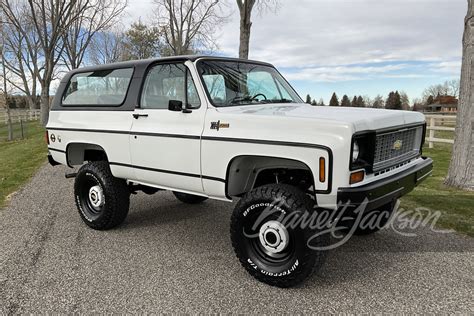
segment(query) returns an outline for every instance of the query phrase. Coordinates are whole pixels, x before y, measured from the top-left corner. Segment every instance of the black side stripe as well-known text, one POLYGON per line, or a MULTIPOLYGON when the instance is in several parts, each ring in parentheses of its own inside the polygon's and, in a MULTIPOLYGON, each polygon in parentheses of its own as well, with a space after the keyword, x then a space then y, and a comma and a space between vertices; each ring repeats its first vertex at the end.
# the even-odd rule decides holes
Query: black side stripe
POLYGON ((87 132, 98 133, 120 134, 131 135, 151 136, 162 137, 175 138, 196 139, 200 139, 200 135, 191 135, 169 134, 160 133, 144 132, 123 131, 119 130, 109 130, 87 129, 65 128, 47 128, 48 130, 65 131, 87 132))
MULTIPOLYGON (((164 173, 182 176, 189 177, 197 178, 201 178, 201 175, 197 174, 193 174, 175 171, 169 170, 151 168, 149 167, 139 166, 127 164, 115 162, 109 162, 110 165, 114 165, 119 166, 131 168, 138 169, 155 172, 164 173)), ((208 180, 221 182, 225 183, 225 180, 220 178, 208 176, 203 175, 202 178, 208 180)))
POLYGON ((65 155, 66 151, 54 148, 48 147, 48 150, 54 151, 62 153, 64 153, 65 155))
POLYGON ((123 131, 117 130, 109 130, 87 129, 65 128, 47 128, 48 130, 71 131, 83 132, 104 133, 120 134, 137 135, 149 136, 164 137, 174 138, 195 139, 199 139, 211 141, 215 141, 236 142, 256 144, 272 145, 285 146, 296 147, 317 148, 326 150, 330 151, 329 147, 321 145, 306 143, 293 142, 281 141, 267 140, 249 139, 237 138, 219 137, 207 136, 191 135, 171 134, 144 132, 123 131))

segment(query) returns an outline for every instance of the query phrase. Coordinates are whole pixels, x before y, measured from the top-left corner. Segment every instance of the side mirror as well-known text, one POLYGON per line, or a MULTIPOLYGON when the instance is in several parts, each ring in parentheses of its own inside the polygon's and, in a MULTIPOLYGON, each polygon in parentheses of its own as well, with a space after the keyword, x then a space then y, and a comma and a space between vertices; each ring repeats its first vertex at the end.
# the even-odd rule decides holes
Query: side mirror
POLYGON ((178 100, 169 100, 168 110, 173 111, 186 113, 190 113, 192 112, 190 109, 186 108, 183 107, 183 102, 178 100))
POLYGON ((168 110, 169 109, 171 111, 182 111, 183 109, 183 102, 178 100, 169 100, 168 110))

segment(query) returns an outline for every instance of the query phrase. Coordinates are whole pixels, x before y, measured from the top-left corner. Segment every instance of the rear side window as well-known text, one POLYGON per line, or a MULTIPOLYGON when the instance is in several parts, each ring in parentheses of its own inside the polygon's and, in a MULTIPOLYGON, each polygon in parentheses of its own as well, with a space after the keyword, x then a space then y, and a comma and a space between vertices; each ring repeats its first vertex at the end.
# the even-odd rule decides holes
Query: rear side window
POLYGON ((62 98, 62 104, 66 106, 116 106, 120 105, 124 102, 133 73, 133 68, 126 68, 122 69, 118 69, 100 70, 91 72, 79 73, 72 76, 69 82, 66 90, 62 98))

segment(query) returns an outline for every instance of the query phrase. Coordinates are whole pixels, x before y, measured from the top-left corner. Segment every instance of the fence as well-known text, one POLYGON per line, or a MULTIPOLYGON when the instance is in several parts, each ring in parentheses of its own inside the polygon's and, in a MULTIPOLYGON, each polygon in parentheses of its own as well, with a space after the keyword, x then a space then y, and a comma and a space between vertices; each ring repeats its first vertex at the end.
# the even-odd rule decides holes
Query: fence
POLYGON ((429 148, 434 148, 434 143, 443 143, 454 144, 454 133, 452 138, 445 138, 435 137, 435 131, 453 132, 455 131, 456 115, 443 115, 437 114, 435 115, 430 114, 426 115, 428 136, 427 134, 426 140, 429 144, 429 148))
MULTIPOLYGON (((40 116, 40 111, 39 109, 37 110, 10 110, 10 116, 12 120, 12 123, 17 123, 21 121, 30 121, 39 120, 40 116)), ((8 119, 7 114, 5 110, 1 110, 0 113, 0 124, 2 123, 7 124, 8 119)))

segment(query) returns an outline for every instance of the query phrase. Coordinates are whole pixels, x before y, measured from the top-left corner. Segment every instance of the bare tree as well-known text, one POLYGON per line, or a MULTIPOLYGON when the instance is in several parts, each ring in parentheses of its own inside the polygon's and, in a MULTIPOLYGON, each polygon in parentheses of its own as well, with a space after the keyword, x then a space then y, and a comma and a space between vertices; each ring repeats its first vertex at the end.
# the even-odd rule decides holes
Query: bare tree
POLYGON ((117 29, 108 30, 103 32, 99 32, 92 38, 91 44, 89 48, 89 52, 90 62, 95 65, 111 63, 117 62, 125 60, 124 33, 117 29))
POLYGON ((458 107, 457 121, 452 156, 445 184, 456 187, 469 190, 474 190, 474 143, 473 132, 474 112, 473 108, 474 96, 474 80, 473 76, 474 64, 474 4, 473 0, 468 0, 468 11, 465 20, 465 24, 463 40, 463 54, 460 87, 460 101, 458 107))
POLYGON ((449 88, 449 94, 456 97, 457 98, 459 98, 460 84, 460 80, 458 79, 453 79, 455 80, 450 80, 446 82, 449 88))
POLYGON ((23 24, 26 31, 26 35, 17 31, 9 25, 5 24, 3 35, 4 45, 4 55, 5 57, 4 64, 10 74, 8 78, 10 85, 14 87, 17 91, 23 93, 27 98, 28 107, 32 109, 36 108, 37 102, 37 76, 40 70, 36 62, 39 58, 39 40, 33 31, 31 31, 31 25, 28 25, 28 21, 24 21, 23 24))
POLYGON ((279 2, 278 0, 236 0, 239 9, 240 15, 240 30, 239 53, 239 57, 244 59, 248 59, 250 38, 252 22, 251 21, 252 12, 254 8, 258 8, 262 12, 266 10, 276 10, 278 6, 279 2))
POLYGON ((33 65, 36 77, 41 87, 41 121, 44 126, 47 123, 49 115, 50 87, 55 75, 55 68, 63 52, 64 48, 61 42, 64 34, 69 27, 89 5, 88 1, 84 2, 79 10, 76 6, 78 0, 65 1, 59 0, 28 0, 26 6, 24 1, 6 0, 1 0, 1 8, 4 14, 6 22, 12 26, 16 31, 22 35, 33 65), (35 35, 39 42, 38 56, 34 57, 32 53, 34 45, 29 34, 30 30, 25 27, 31 25, 31 30, 35 35), (26 19, 28 23, 23 23, 26 19))
POLYGON ((13 134, 12 123, 8 101, 7 72, 6 68, 5 47, 5 29, 4 18, 2 12, 0 12, 0 36, 1 34, 0 43, 0 63, 2 70, 1 74, 2 84, 0 88, 0 103, 5 109, 7 117, 7 123, 8 133, 7 140, 10 141, 13 139, 13 134))
POLYGON ((180 55, 193 53, 197 50, 212 50, 217 47, 215 38, 214 36, 219 27, 227 18, 222 13, 223 0, 154 0, 156 8, 155 13, 158 18, 158 23, 168 49, 163 52, 162 55, 180 55))
POLYGON ((70 24, 66 31, 62 35, 64 46, 64 53, 62 56, 68 69, 74 69, 79 67, 82 63, 88 51, 88 48, 94 36, 99 32, 106 30, 116 23, 123 12, 127 5, 127 0, 78 0, 74 3, 71 14, 76 17, 70 24))

